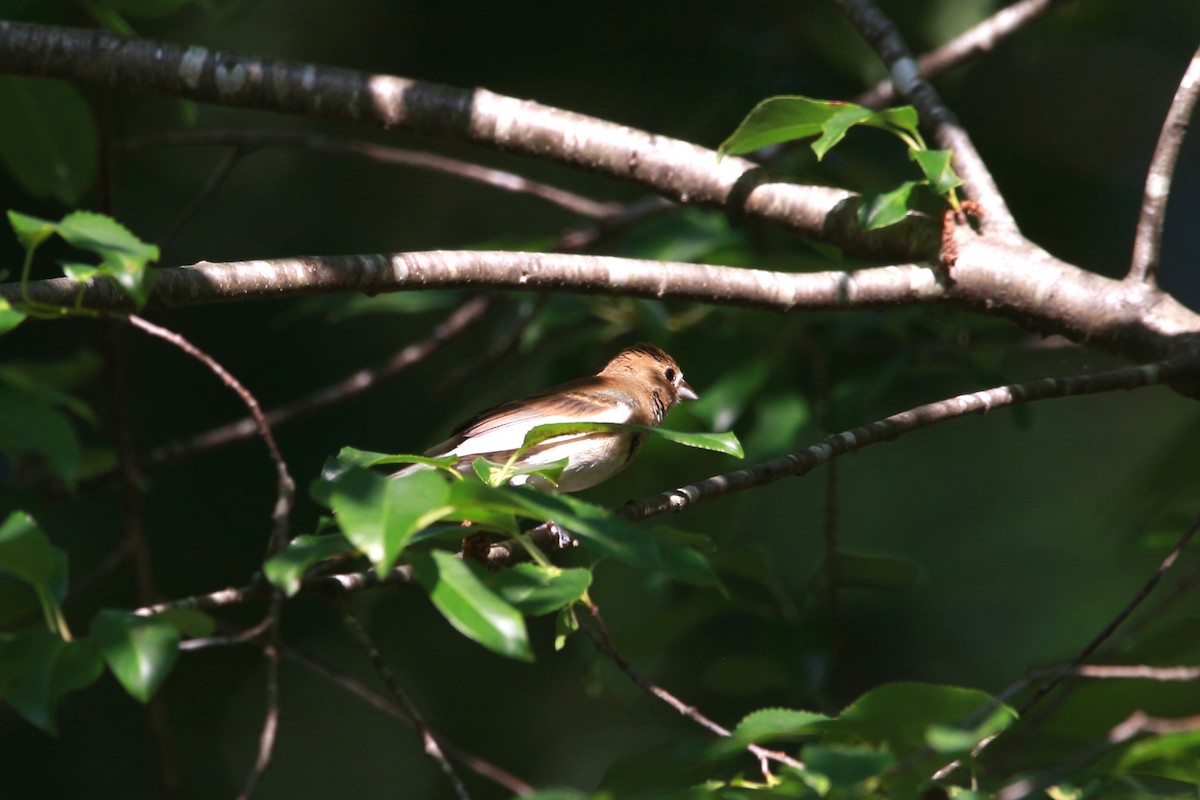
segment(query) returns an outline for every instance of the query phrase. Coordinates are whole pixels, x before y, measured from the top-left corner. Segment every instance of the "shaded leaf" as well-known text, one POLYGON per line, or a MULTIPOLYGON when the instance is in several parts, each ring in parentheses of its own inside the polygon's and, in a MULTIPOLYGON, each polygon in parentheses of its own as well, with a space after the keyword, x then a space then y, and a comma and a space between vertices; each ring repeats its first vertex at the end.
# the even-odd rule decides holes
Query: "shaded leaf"
POLYGON ((264 565, 264 574, 271 583, 281 589, 289 596, 293 596, 299 591, 302 578, 311 567, 335 556, 343 555, 354 551, 354 547, 341 535, 320 535, 304 534, 293 539, 282 552, 270 558, 264 565))
POLYGON ((69 83, 53 80, 0 76, 0 108, 4 108, 5 124, 0 125, 0 161, 28 193, 39 198, 50 197, 67 206, 76 206, 84 192, 92 186, 98 173, 98 145, 96 129, 90 110, 80 91, 69 83))
POLYGON ((515 608, 489 589, 470 564, 444 551, 435 550, 427 552, 415 551, 407 555, 417 580, 428 593, 435 606, 456 630, 500 655, 527 661, 534 661, 523 618, 515 608))
MULTIPOLYGON (((901 758, 913 755, 927 746, 927 730, 934 725, 959 726, 993 704, 993 698, 983 691, 958 687, 908 682, 897 682, 879 687, 866 693, 848 707, 836 718, 824 724, 825 730, 852 734, 869 743, 888 746, 891 751, 901 758)), ((1002 727, 1015 719, 1015 714, 1009 706, 1001 705, 989 717, 1000 716, 993 724, 1002 727)))
POLYGON ((526 616, 537 616, 554 612, 580 599, 590 586, 592 578, 591 571, 579 568, 562 569, 555 567, 545 567, 530 563, 523 563, 489 576, 488 583, 502 598, 526 616))
POLYGON ((69 419, 51 405, 46 398, 28 390, 8 385, 0 385, 0 448, 16 455, 31 453, 44 457, 59 475, 69 484, 74 481, 80 460, 82 449, 75 431, 69 419))
POLYGON ((836 578, 838 587, 849 587, 894 590, 913 586, 923 581, 924 573, 916 563, 905 559, 889 556, 860 554, 838 551, 834 556, 831 569, 830 559, 826 559, 810 581, 814 591, 822 592, 827 590, 831 579, 836 578))
POLYGON ((103 669, 103 664, 87 642, 68 642, 41 627, 26 628, 6 641, 0 641, 0 698, 29 722, 48 733, 56 734, 55 711, 59 700, 67 693, 89 685, 98 679, 103 669))
POLYGON ((826 778, 832 788, 850 789, 864 782, 882 775, 895 764, 896 759, 890 753, 869 748, 839 745, 824 745, 814 744, 804 748, 802 752, 802 760, 808 770, 818 773, 826 778))
POLYGON ((6 574, 29 586, 37 596, 47 626, 55 630, 59 629, 60 605, 66 593, 67 585, 68 563, 66 554, 52 545, 34 518, 23 511, 11 512, 0 526, 0 573, 6 574))

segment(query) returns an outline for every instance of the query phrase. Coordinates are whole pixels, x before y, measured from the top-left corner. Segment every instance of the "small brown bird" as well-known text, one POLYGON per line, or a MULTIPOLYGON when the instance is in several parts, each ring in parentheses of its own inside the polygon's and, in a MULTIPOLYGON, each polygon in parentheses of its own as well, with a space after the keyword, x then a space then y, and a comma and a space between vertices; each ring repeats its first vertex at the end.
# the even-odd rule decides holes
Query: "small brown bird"
MULTIPOLYGON (((600 422, 657 426, 681 399, 698 399, 673 357, 651 344, 638 344, 621 351, 596 375, 563 383, 538 393, 485 410, 458 426, 447 440, 426 451, 427 456, 459 456, 458 471, 467 472, 477 457, 504 464, 521 446, 527 433, 538 424, 600 422)), ((528 483, 537 488, 573 492, 594 486, 628 466, 644 442, 645 434, 634 430, 562 435, 533 446, 513 466, 519 468, 536 467, 569 458, 555 488, 541 476, 519 475, 511 479, 513 484, 528 483)), ((394 474, 407 474, 413 467, 394 474)))

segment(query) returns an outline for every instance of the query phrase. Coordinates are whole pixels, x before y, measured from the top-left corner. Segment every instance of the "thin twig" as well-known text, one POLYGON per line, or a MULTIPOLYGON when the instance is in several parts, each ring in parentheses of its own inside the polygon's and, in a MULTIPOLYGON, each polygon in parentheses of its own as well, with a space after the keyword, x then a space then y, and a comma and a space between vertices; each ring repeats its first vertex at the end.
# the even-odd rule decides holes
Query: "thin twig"
POLYGON ((1096 742, 1068 762, 1060 764, 1046 773, 1021 778, 1003 787, 994 795, 997 800, 1019 800, 1042 791, 1059 782, 1076 770, 1102 756, 1117 746, 1126 742, 1143 733, 1165 735, 1200 730, 1200 715, 1181 718, 1161 718, 1149 716, 1139 709, 1110 730, 1104 739, 1096 742))
POLYGON ((1154 285, 1159 264, 1162 236, 1171 185, 1182 143, 1200 91, 1200 50, 1198 48, 1185 72, 1167 113, 1148 171, 1136 233, 1131 265, 1126 280, 1154 285))
MULTIPOLYGON (((1176 562, 1200 527, 1199 513, 1152 575, 1109 623, 1073 658, 1064 664, 1033 672, 1015 682, 993 698, 993 702, 983 708, 973 718, 980 721, 997 706, 1022 691, 1036 680, 1050 678, 1016 709, 1018 717, 1028 719, 1029 712, 1043 702, 1050 692, 1069 677, 1094 678, 1136 678, 1162 680, 1193 680, 1193 677, 1163 677, 1168 674, 1188 676, 1187 667, 1155 668, 1136 666, 1123 668, 1106 666, 1089 667, 1082 663, 1112 637, 1125 620, 1140 606, 1176 562)), ((1010 729, 980 742, 972 751, 972 756, 977 757, 997 739, 1009 733, 1010 729)), ((961 766, 961 761, 955 760, 940 768, 934 775, 934 779, 944 778, 961 766)), ((1027 735, 1031 725, 1027 722, 1022 728, 1027 735)))
MULTIPOLYGON (((963 62, 977 54, 992 50, 998 42, 1065 0, 1021 0, 1001 9, 991 16, 944 44, 920 56, 916 61, 920 77, 929 79, 946 70, 963 62)), ((895 101, 896 91, 890 80, 884 80, 860 95, 855 102, 868 107, 877 108, 889 105, 895 101)))
POLYGON ((417 151, 363 141, 335 138, 309 133, 219 131, 197 131, 141 136, 124 140, 121 144, 124 149, 131 150, 153 147, 222 146, 235 148, 235 154, 277 147, 303 148, 309 151, 357 155, 382 163, 397 164, 445 173, 515 193, 526 194, 547 201, 578 215, 599 220, 619 214, 623 207, 617 203, 598 202, 585 196, 516 174, 429 152, 417 151))
POLYGON ((351 611, 343 593, 338 592, 332 595, 345 625, 356 641, 364 650, 377 673, 393 697, 405 711, 422 741, 425 752, 437 763, 459 800, 470 800, 467 790, 440 746, 438 737, 428 725, 378 649, 357 616, 351 611))
MULTIPOLYGON (((595 624, 595 630, 584 628, 595 647, 610 660, 639 687, 661 700, 688 719, 720 737, 732 737, 732 732, 706 716, 693 706, 688 705, 663 688, 655 684, 633 666, 617 649, 598 607, 593 603, 588 602, 587 606, 595 624)), ((803 763, 785 753, 767 749, 755 744, 749 744, 745 748, 758 758, 765 775, 769 774, 766 761, 775 761, 799 769, 804 769, 803 763)))
POLYGON ((711 477, 701 482, 628 503, 617 511, 626 518, 636 520, 669 512, 678 512, 698 503, 709 501, 787 478, 806 474, 831 460, 872 445, 890 441, 923 428, 968 415, 987 413, 993 409, 1036 401, 1143 387, 1170 380, 1181 362, 1164 361, 1133 367, 1125 367, 1092 374, 1041 379, 983 390, 918 406, 883 419, 830 436, 804 450, 743 469, 711 477))
MULTIPOLYGON (((282 655, 301 664, 313 672, 411 728, 416 726, 410 716, 395 702, 379 694, 355 679, 335 669, 316 656, 296 648, 284 646, 282 655)), ((437 741, 444 753, 476 774, 501 786, 516 795, 527 796, 535 793, 533 786, 499 767, 465 750, 438 734, 437 741)))
POLYGON ((260 732, 258 752, 252 769, 241 792, 238 796, 238 800, 249 800, 268 769, 272 758, 278 729, 279 711, 279 619, 285 594, 277 588, 272 594, 271 604, 267 616, 262 625, 268 632, 268 638, 262 647, 267 664, 266 687, 266 709, 262 728, 260 732))
MULTIPOLYGON (((277 473, 277 497, 272 516, 272 533, 266 549, 268 555, 281 551, 288 542, 288 521, 294 498, 295 485, 259 404, 254 395, 218 362, 178 333, 163 328, 135 315, 128 315, 124 319, 134 326, 174 345, 203 363, 234 391, 251 412, 277 473)), ((270 608, 262 626, 269 634, 263 648, 267 663, 266 689, 267 705, 256 761, 238 800, 249 800, 271 761, 278 725, 279 636, 278 623, 284 596, 281 590, 272 591, 270 608)))
POLYGON ((1142 603, 1156 587, 1177 561, 1200 527, 1200 515, 1197 515, 1169 553, 1160 563, 1155 571, 1130 600, 1080 652, 1018 708, 1018 713, 1024 716, 1075 669, 1082 665, 1085 660, 1093 654, 1142 603))
POLYGON ((273 554, 285 547, 288 539, 288 519, 294 498, 295 486, 269 425, 257 400, 250 391, 218 362, 179 334, 151 323, 135 314, 125 318, 131 324, 154 336, 165 340, 201 361, 235 392, 250 411, 259 433, 266 445, 277 474, 277 498, 272 517, 273 521, 272 535, 268 547, 268 554, 273 554))
POLYGON ((896 90, 916 107, 923 124, 931 130, 940 147, 954 151, 954 165, 964 184, 964 191, 984 208, 983 225, 989 230, 1016 234, 1017 225, 989 170, 969 136, 932 86, 920 76, 918 64, 895 25, 878 7, 873 0, 836 0, 859 32, 872 46, 888 68, 896 90))
MULTIPOLYGON (((271 409, 263 415, 266 424, 272 428, 301 419, 353 397, 419 363, 484 315, 492 301, 485 295, 477 295, 458 307, 422 340, 405 346, 381 364, 357 371, 336 382, 288 404, 271 409)), ((180 441, 168 443, 156 448, 145 457, 146 466, 161 467, 198 453, 246 439, 259 433, 258 421, 252 415, 180 441)))
MULTIPOLYGON (((145 527, 141 490, 143 480, 137 465, 131 420, 129 419, 124 356, 121 347, 122 326, 110 321, 105 332, 106 378, 109 412, 118 459, 118 494, 124 537, 110 558, 105 560, 105 566, 116 566, 131 554, 139 603, 144 605, 154 602, 158 597, 145 527)), ((150 701, 147 708, 148 722, 157 760, 160 795, 165 800, 179 796, 180 780, 172 748, 172 738, 164 695, 158 692, 150 701)))

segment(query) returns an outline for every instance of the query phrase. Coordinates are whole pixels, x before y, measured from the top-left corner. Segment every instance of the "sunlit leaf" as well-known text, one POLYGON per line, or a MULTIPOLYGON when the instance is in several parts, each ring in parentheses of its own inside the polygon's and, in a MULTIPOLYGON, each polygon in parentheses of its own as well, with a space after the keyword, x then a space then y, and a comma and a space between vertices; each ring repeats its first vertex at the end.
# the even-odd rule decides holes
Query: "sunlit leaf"
POLYGON ((26 313, 12 307, 6 299, 0 298, 0 335, 9 332, 20 324, 27 317, 26 313))
POLYGON ((333 481, 330 490, 330 503, 344 535, 375 564, 380 574, 387 573, 415 532, 443 517, 453 509, 447 505, 450 484, 436 472, 420 471, 398 478, 390 478, 372 471, 356 467, 344 472, 333 481))
POLYGON ((102 259, 97 272, 112 278, 139 306, 144 305, 149 296, 152 273, 147 270, 149 263, 158 259, 160 255, 158 246, 144 242, 111 217, 87 211, 77 211, 65 216, 56 226, 57 233, 73 246, 96 254, 102 259))
POLYGON ((921 182, 907 181, 892 190, 865 198, 858 210, 858 219, 863 229, 868 231, 882 228, 896 223, 904 219, 911 207, 912 193, 921 182))
POLYGON ((952 166, 953 153, 949 150, 929 150, 925 151, 910 151, 910 157, 918 164, 934 192, 940 195, 944 195, 952 189, 962 185, 963 181, 956 173, 952 166))
POLYGON ((435 606, 458 631, 500 655, 527 661, 533 660, 523 617, 516 609, 491 590, 469 564, 444 551, 419 552, 414 550, 408 556, 417 580, 428 593, 435 606))
POLYGON ((556 437, 577 434, 604 433, 618 431, 629 431, 647 434, 691 447, 714 451, 740 458, 744 457, 742 446, 733 432, 713 433, 701 432, 697 433, 672 431, 654 427, 622 423, 588 422, 579 423, 554 423, 535 426, 526 435, 517 456, 543 442, 556 437))

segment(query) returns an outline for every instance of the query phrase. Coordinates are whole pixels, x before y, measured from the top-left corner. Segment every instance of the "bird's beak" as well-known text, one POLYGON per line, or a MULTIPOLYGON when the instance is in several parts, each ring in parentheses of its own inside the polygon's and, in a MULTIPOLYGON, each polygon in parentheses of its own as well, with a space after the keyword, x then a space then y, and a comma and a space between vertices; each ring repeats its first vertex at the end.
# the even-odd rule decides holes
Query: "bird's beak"
POLYGON ((681 380, 678 386, 678 394, 681 399, 693 400, 697 400, 699 399, 698 395, 686 381, 687 380, 681 380))

